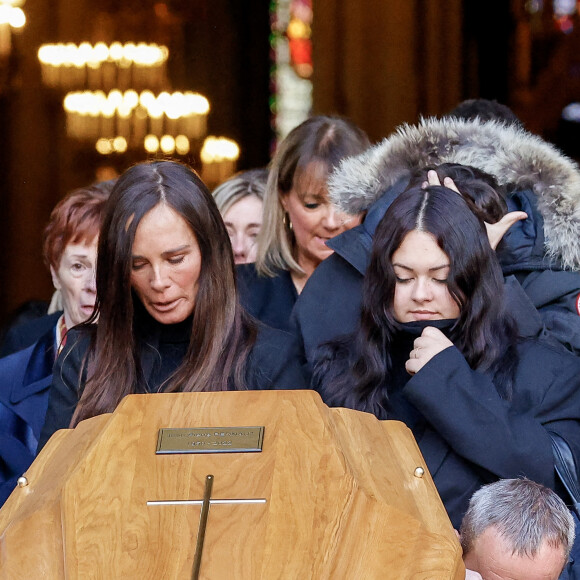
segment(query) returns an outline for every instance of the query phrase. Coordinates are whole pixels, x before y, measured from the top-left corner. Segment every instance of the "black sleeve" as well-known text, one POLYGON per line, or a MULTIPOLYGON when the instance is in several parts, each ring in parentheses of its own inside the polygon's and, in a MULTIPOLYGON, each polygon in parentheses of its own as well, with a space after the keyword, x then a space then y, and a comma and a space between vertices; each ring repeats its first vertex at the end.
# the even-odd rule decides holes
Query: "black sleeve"
POLYGON ((264 390, 275 389, 290 390, 307 388, 308 382, 304 374, 304 364, 295 338, 288 333, 263 326, 260 326, 257 340, 248 359, 248 364, 246 374, 247 388, 253 390, 264 390))
POLYGON ((82 371, 84 358, 89 346, 89 337, 81 336, 77 330, 71 330, 67 336, 67 344, 58 357, 54 367, 52 384, 50 388, 48 407, 45 422, 41 431, 37 453, 42 449, 53 433, 60 429, 69 428, 70 423, 79 398, 79 392, 86 377, 82 371))
POLYGON ((500 398, 490 376, 472 370, 456 348, 449 347, 430 360, 407 384, 404 391, 407 398, 426 418, 457 454, 500 478, 518 477, 522 475, 554 489, 555 482, 551 441, 548 431, 553 431, 565 437, 575 452, 580 435, 580 361, 568 353, 560 353, 548 348, 536 346, 522 353, 515 382, 513 399, 509 401, 500 398))
POLYGON ((360 315, 363 276, 351 265, 337 254, 332 254, 318 266, 308 280, 294 306, 290 322, 290 329, 297 336, 308 365, 308 369, 311 373, 316 363, 318 347, 324 343, 352 333, 357 327, 360 315))

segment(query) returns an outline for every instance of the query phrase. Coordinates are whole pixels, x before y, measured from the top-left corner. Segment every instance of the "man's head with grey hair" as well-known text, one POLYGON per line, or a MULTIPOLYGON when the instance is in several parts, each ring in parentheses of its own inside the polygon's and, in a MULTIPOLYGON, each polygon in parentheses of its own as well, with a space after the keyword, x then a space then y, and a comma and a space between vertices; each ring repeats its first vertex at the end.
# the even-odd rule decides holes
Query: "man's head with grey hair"
POLYGON ((568 559, 575 535, 574 519, 563 501, 549 488, 526 479, 504 479, 485 486, 473 494, 461 525, 460 533, 466 567, 480 573, 483 577, 523 579, 530 580, 534 577, 557 580, 568 559))

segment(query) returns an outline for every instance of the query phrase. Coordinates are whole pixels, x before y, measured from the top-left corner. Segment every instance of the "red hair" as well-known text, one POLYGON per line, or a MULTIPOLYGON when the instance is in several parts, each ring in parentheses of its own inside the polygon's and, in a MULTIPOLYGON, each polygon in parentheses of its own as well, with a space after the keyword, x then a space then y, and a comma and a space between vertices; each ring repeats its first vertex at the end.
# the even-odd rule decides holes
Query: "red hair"
POLYGON ((44 231, 43 255, 46 265, 58 269, 64 250, 69 243, 89 243, 98 235, 104 214, 104 206, 114 185, 114 180, 78 189, 71 192, 57 204, 51 213, 50 220, 44 231))

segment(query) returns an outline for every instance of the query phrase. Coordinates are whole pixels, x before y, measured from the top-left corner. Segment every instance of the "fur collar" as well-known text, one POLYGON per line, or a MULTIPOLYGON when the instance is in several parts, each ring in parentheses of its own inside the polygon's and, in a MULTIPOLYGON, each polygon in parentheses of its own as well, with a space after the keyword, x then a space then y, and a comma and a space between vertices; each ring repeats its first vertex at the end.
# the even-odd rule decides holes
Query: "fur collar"
POLYGON ((546 252, 549 257, 559 260, 565 268, 580 270, 580 170, 575 162, 566 157, 553 146, 540 138, 522 129, 497 122, 466 121, 452 118, 427 118, 414 125, 403 124, 389 137, 360 155, 343 160, 329 178, 329 192, 332 202, 342 210, 352 214, 364 211, 396 182, 422 167, 449 162, 473 166, 494 176, 500 185, 513 184, 518 190, 531 189, 537 196, 539 210, 543 216, 546 241, 546 252))

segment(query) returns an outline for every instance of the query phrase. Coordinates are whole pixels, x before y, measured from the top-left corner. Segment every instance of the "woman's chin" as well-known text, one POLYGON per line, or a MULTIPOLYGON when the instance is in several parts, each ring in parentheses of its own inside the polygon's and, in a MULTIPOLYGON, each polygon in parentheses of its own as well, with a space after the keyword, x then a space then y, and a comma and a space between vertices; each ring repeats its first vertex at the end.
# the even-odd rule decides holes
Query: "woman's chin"
POLYGON ((161 308, 157 308, 153 305, 148 305, 147 308, 148 313, 158 322, 161 324, 177 324, 184 321, 192 312, 192 309, 187 308, 187 305, 180 301, 172 308, 168 308, 166 305, 161 308))
POLYGON ((317 250, 314 255, 317 262, 317 265, 321 262, 328 258, 328 257, 334 253, 333 250, 324 245, 321 247, 317 248, 317 250))

